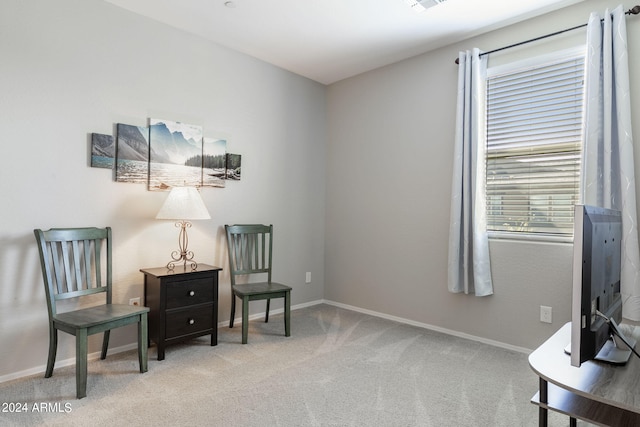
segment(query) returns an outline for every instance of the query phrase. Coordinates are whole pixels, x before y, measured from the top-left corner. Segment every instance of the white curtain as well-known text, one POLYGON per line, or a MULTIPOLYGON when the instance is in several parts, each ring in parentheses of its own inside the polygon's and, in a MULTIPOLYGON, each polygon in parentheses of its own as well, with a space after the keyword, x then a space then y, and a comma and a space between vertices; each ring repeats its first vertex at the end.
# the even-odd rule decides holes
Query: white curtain
POLYGON ((633 144, 632 137, 626 24, 623 9, 621 5, 610 13, 607 8, 602 19, 598 13, 591 13, 587 29, 586 119, 581 190, 583 203, 622 211, 623 225, 621 290, 623 298, 623 316, 632 320, 640 320, 640 260, 638 242, 633 144))
POLYGON ((477 48, 470 52, 459 52, 459 63, 457 108, 450 226, 448 268, 448 288, 450 292, 473 294, 480 296, 492 295, 493 291, 489 254, 489 244, 486 229, 486 203, 484 198, 485 178, 485 162, 476 159, 484 159, 485 146, 485 122, 484 99, 486 80, 486 56, 481 56, 477 48))

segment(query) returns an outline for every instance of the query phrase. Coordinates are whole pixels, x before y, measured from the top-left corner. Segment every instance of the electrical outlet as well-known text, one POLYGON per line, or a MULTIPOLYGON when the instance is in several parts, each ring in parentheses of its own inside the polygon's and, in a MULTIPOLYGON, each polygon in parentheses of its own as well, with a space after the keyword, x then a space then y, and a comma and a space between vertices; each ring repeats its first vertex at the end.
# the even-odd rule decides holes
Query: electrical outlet
POLYGON ((311 272, 306 272, 305 283, 311 283, 311 272))
POLYGON ((552 323, 552 307, 546 306, 540 306, 540 321, 544 323, 552 323))
POLYGON ((140 297, 135 297, 137 298, 131 298, 129 301, 129 305, 135 306, 139 306, 141 305, 141 301, 140 297))

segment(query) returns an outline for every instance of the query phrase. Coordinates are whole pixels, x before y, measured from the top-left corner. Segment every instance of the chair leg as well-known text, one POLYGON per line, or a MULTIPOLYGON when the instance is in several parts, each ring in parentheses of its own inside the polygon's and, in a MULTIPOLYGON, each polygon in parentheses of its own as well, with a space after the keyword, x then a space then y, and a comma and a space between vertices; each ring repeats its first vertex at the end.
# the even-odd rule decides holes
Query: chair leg
POLYGON ((57 351, 57 345, 58 333, 52 323, 50 323, 49 332, 50 337, 48 357, 47 366, 45 374, 45 378, 51 377, 54 369, 55 360, 57 351))
POLYGON ((77 398, 80 399, 86 397, 87 377, 87 351, 88 341, 87 329, 81 329, 76 332, 76 388, 77 398))
POLYGON ((140 317, 138 324, 138 351, 140 371, 142 373, 148 372, 148 330, 147 313, 142 313, 140 317))
POLYGON ((270 299, 267 299, 266 304, 265 321, 265 323, 268 323, 269 318, 270 304, 270 299))
POLYGON ((249 302, 248 297, 243 297, 242 300, 242 344, 246 344, 247 343, 248 331, 248 322, 249 302))
POLYGON ((284 318, 285 326, 285 336, 288 337, 290 336, 290 291, 285 292, 285 308, 284 306, 285 314, 284 318))
POLYGON ((233 328, 234 322, 235 313, 236 303, 236 297, 232 290, 231 299, 232 299, 231 304, 231 312, 230 317, 229 328, 233 328))
POLYGON ((104 333, 102 350, 101 354, 101 358, 102 360, 106 359, 109 341, 110 335, 110 330, 106 330, 104 333))

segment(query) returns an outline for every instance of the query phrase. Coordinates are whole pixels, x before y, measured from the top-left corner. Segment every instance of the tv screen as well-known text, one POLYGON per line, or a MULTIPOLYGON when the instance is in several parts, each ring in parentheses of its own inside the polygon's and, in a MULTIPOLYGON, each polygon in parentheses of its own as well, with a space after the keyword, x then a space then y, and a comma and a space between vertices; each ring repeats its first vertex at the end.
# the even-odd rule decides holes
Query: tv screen
POLYGON ((573 284, 571 350, 571 365, 578 366, 585 361, 593 359, 606 361, 612 363, 625 363, 631 352, 626 346, 618 345, 610 339, 617 322, 622 320, 622 300, 620 292, 622 224, 621 213, 617 211, 588 205, 576 205, 574 215, 573 284))

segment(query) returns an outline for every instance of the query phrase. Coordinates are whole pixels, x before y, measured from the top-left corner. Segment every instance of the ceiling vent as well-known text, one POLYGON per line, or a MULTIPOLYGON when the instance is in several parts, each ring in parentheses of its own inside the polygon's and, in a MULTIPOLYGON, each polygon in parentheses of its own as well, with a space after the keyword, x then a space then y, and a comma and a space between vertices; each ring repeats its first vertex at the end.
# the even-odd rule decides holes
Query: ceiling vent
POLYGON ((413 10, 417 12, 421 12, 429 8, 437 5, 446 1, 447 0, 404 0, 413 10))

